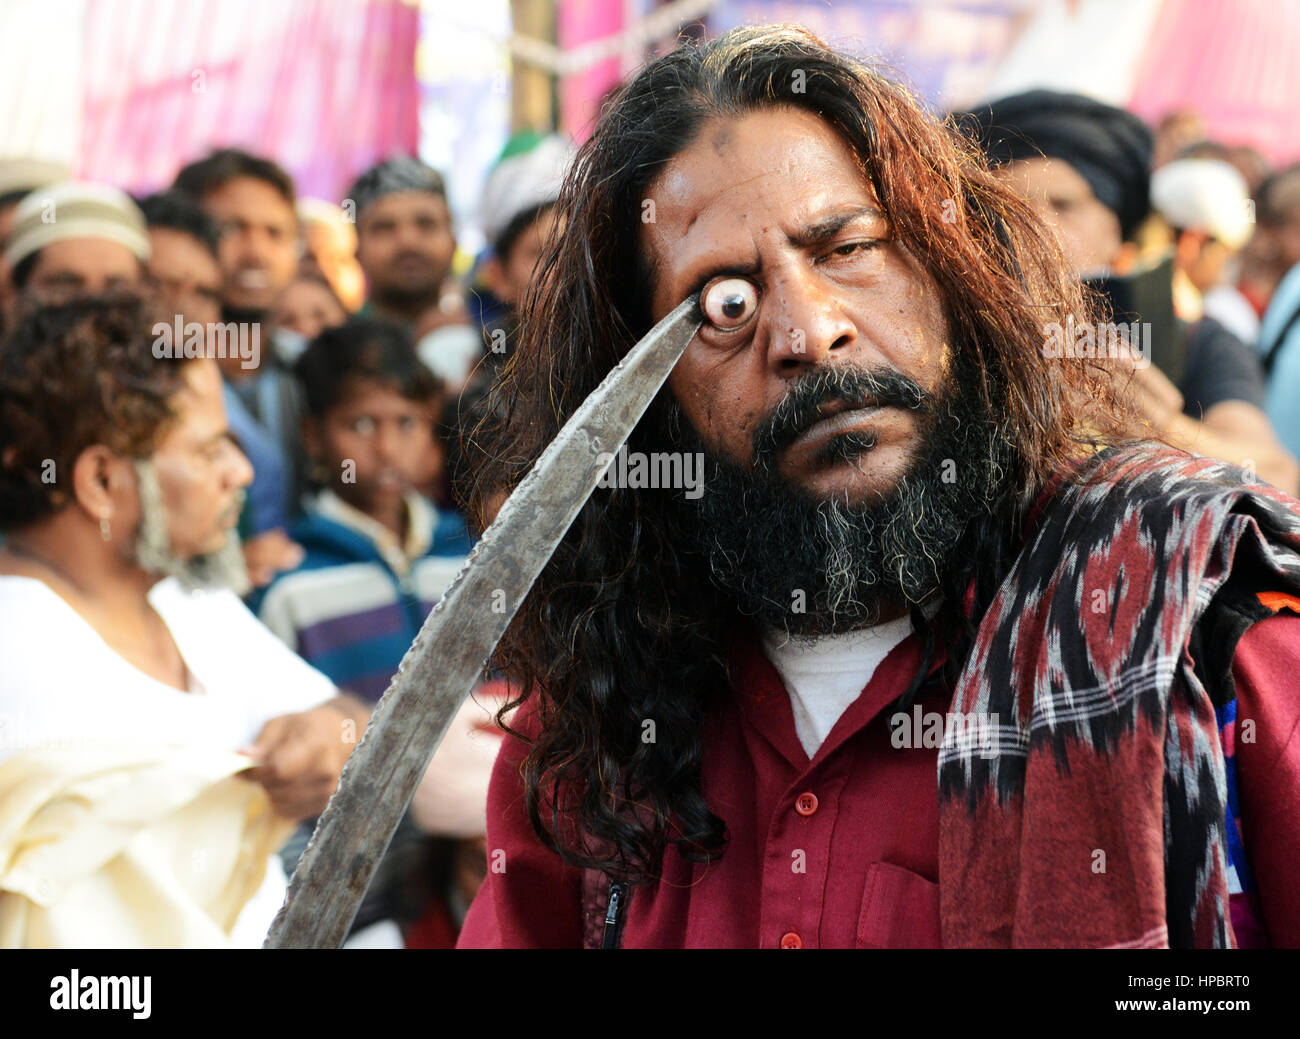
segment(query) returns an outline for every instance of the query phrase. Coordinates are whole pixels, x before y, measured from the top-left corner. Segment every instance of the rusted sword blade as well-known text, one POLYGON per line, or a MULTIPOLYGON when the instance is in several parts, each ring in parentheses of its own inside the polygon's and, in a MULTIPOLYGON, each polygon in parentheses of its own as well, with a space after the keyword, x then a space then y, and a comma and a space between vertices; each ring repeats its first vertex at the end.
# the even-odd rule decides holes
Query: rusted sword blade
POLYGON ((504 505, 409 648, 350 759, 292 878, 286 900, 267 935, 266 948, 322 948, 340 946, 394 831, 449 724, 482 673, 483 667, 532 585, 597 484, 604 469, 597 456, 618 452, 699 328, 698 296, 691 296, 643 337, 575 412, 504 505))

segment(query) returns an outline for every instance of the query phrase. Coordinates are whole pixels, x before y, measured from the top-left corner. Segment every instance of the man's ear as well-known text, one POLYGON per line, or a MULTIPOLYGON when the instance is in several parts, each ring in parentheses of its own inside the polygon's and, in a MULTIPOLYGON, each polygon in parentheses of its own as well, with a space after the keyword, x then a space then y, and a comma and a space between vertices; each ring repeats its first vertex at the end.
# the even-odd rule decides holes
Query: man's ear
POLYGON ((124 497, 134 490, 134 473, 129 461, 122 458, 105 445, 97 444, 86 448, 77 456, 72 469, 72 494, 78 506, 96 523, 106 518, 110 520, 122 505, 124 497))

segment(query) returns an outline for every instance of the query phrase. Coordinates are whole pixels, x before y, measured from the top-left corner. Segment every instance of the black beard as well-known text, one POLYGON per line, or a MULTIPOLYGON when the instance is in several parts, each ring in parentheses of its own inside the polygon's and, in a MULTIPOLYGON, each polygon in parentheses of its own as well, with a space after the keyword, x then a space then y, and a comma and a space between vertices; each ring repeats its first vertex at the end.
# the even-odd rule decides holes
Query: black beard
POLYGON ((237 307, 227 304, 223 304, 222 311, 222 318, 224 322, 231 322, 251 325, 268 321, 270 311, 266 309, 237 307))
MULTIPOLYGON (((714 583, 733 597, 739 611, 767 628, 807 637, 841 633, 879 623, 884 614, 931 602, 956 575, 973 573, 976 561, 964 538, 974 522, 994 511, 1007 498, 1007 450, 969 372, 955 371, 940 397, 933 396, 900 372, 840 366, 818 368, 799 380, 756 431, 752 473, 708 449, 674 403, 669 433, 675 448, 704 454, 703 494, 695 501, 677 495, 685 526, 708 565, 714 583), (843 498, 816 499, 776 474, 776 455, 818 419, 818 406, 840 399, 855 407, 872 400, 917 412, 919 454, 893 488, 854 505, 843 498)), ((816 464, 866 460, 876 445, 873 435, 853 431, 832 439, 818 454, 816 464)))
POLYGON ((435 281, 426 286, 411 288, 396 286, 376 285, 371 291, 371 300, 380 310, 398 314, 406 314, 425 311, 436 307, 440 300, 440 282, 435 281))

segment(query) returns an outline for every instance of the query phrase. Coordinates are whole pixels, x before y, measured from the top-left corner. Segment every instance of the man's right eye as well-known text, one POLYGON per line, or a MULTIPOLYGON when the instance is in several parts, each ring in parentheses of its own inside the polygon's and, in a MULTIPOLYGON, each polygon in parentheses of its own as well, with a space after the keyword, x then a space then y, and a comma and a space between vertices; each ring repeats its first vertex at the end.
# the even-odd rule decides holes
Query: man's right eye
POLYGON ((758 291, 753 283, 743 278, 732 277, 716 281, 705 288, 701 294, 700 305, 706 319, 717 328, 723 331, 734 331, 744 326, 756 314, 758 307, 758 291))
POLYGON ((363 435, 371 435, 375 431, 376 425, 375 420, 370 417, 361 417, 352 422, 351 427, 353 432, 363 435))

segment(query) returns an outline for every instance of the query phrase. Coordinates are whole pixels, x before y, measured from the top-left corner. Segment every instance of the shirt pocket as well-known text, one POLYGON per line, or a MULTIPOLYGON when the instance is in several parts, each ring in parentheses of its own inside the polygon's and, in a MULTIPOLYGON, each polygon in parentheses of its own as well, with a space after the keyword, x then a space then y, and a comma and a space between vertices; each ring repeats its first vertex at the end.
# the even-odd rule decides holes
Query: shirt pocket
POLYGON ((861 912, 857 930, 856 948, 938 948, 941 944, 939 920, 939 890, 938 885, 911 871, 896 865, 878 862, 868 867, 861 912))

